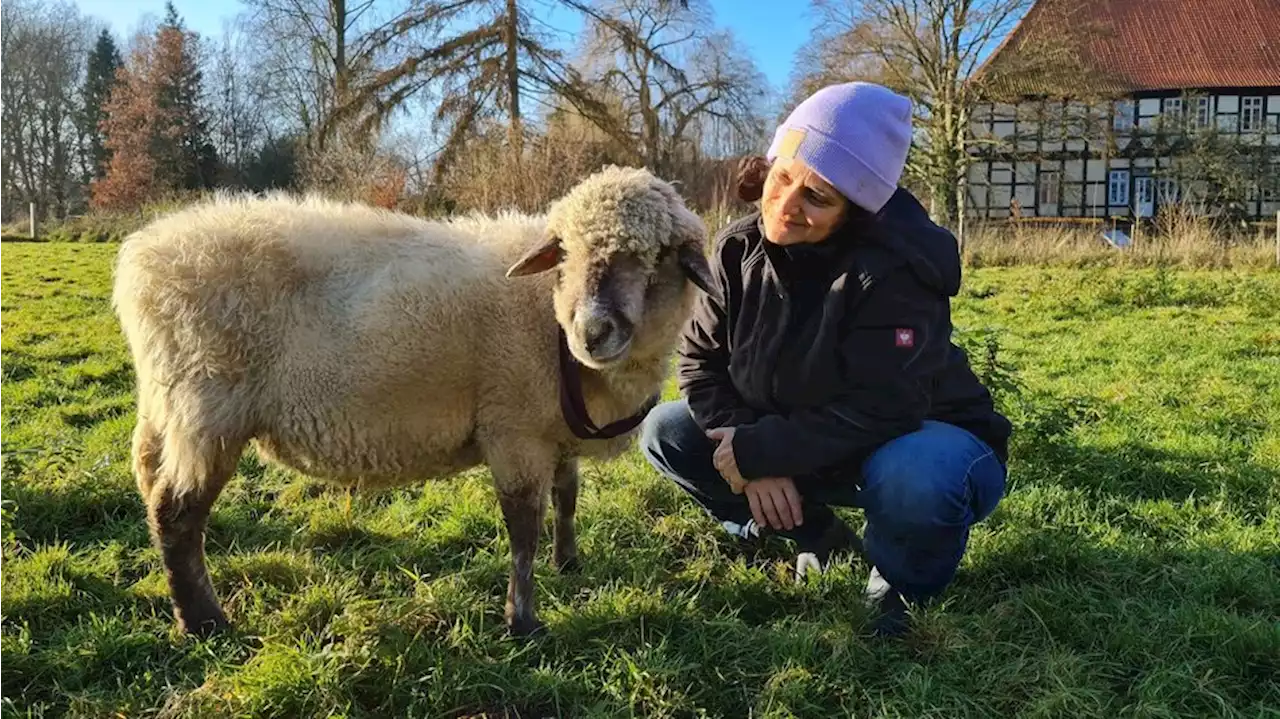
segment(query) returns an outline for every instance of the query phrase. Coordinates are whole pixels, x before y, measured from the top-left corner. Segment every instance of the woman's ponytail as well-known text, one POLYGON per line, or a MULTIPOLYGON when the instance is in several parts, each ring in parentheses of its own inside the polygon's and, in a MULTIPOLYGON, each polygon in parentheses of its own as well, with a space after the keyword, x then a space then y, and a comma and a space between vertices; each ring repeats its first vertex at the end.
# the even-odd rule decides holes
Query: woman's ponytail
POLYGON ((737 177, 737 196, 745 202, 752 203, 762 198, 765 179, 770 169, 770 164, 764 156, 748 156, 739 161, 737 177))

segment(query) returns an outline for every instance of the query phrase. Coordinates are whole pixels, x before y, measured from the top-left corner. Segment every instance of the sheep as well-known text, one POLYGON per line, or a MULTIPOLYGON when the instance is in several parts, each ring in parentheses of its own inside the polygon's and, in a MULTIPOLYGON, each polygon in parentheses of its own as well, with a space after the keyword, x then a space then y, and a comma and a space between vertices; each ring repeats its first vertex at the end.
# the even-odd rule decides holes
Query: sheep
POLYGON ((670 185, 645 170, 610 166, 585 179, 538 216, 514 212, 431 221, 366 206, 278 194, 264 197, 220 195, 156 220, 124 240, 115 262, 112 304, 134 361, 138 401, 130 456, 153 542, 161 554, 178 631, 204 636, 230 627, 205 568, 204 533, 211 507, 250 443, 266 461, 327 482, 358 488, 380 488, 440 478, 483 464, 490 469, 512 548, 505 617, 508 632, 523 636, 542 629, 533 597, 533 562, 550 495, 555 510, 553 562, 561 572, 577 568, 575 515, 579 457, 614 458, 628 447, 636 423, 661 391, 680 332, 699 292, 714 288, 704 251, 705 227, 670 185), (632 420, 599 435, 588 430, 631 416, 632 420))

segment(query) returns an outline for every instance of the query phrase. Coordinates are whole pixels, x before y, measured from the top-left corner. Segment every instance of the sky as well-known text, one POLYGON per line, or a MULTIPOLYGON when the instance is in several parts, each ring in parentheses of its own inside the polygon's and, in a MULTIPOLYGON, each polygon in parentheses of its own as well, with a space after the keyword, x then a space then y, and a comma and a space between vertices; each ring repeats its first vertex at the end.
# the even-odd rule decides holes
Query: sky
MULTIPOLYGON (((807 2, 800 0, 711 0, 717 27, 731 29, 775 89, 782 91, 786 88, 795 52, 807 42, 813 25, 807 2)), ((74 0, 84 14, 95 16, 109 23, 121 45, 126 47, 129 39, 148 13, 155 22, 164 16, 165 0, 74 0)), ((173 0, 175 7, 189 28, 205 36, 215 36, 221 33, 224 21, 233 18, 242 8, 240 0, 173 0)), ((546 20, 557 27, 568 29, 569 13, 562 10, 546 20)))

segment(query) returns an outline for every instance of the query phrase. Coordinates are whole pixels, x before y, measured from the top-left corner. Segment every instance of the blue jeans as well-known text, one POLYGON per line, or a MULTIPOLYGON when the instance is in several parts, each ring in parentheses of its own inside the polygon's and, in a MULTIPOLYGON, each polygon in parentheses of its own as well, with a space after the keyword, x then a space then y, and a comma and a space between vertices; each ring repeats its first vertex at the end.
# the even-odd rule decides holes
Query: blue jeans
MULTIPOLYGON (((920 430, 891 440, 872 453, 861 466, 860 476, 850 476, 847 481, 825 477, 793 477, 802 499, 804 524, 790 532, 780 532, 802 543, 827 527, 833 517, 830 505, 863 508, 866 523, 863 539, 865 555, 890 585, 910 601, 926 600, 939 594, 953 579, 966 548, 971 525, 986 518, 995 508, 1005 491, 1006 470, 990 447, 966 430, 943 422, 926 421, 920 430)), ((645 456, 658 471, 674 481, 717 520, 745 524, 752 517, 746 495, 735 495, 713 466, 714 445, 693 420, 686 400, 660 404, 650 412, 642 428, 640 443, 645 456)))

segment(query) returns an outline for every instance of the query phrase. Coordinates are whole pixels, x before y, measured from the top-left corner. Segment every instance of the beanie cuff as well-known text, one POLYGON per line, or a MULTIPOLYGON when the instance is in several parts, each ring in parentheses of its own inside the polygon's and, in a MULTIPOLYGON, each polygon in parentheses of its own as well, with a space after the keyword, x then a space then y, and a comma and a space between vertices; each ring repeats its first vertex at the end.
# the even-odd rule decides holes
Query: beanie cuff
POLYGON ((788 133, 792 131, 804 133, 804 137, 798 142, 791 157, 801 160, 854 204, 874 214, 879 212, 897 190, 896 184, 887 182, 856 154, 843 146, 830 136, 811 126, 794 126, 784 124, 778 127, 766 157, 771 162, 777 157, 788 133), (810 141, 810 135, 821 136, 810 141))

